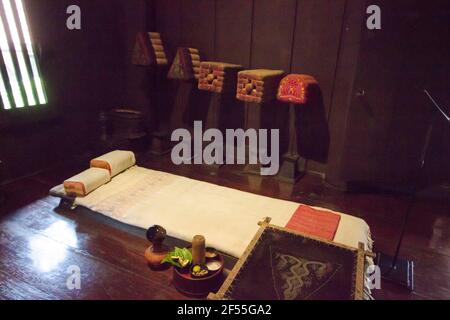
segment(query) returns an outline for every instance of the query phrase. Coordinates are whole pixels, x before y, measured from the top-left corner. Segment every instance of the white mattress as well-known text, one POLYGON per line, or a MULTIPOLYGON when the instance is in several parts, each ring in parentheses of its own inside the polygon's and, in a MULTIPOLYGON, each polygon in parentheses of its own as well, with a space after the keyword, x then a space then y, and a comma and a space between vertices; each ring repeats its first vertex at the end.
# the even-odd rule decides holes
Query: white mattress
MULTIPOLYGON (((298 207, 299 203, 270 198, 212 184, 175 175, 134 166, 116 177, 84 198, 75 199, 75 205, 82 206, 124 223, 146 229, 155 224, 163 226, 169 235, 182 240, 191 241, 194 235, 201 234, 206 237, 207 245, 236 257, 241 256, 259 228, 257 223, 267 217, 272 217, 272 224, 284 227, 288 222, 298 207)), ((334 242, 357 248, 359 242, 364 243, 367 250, 371 250, 372 245, 369 227, 365 221, 356 217, 339 213, 341 218, 334 242)), ((59 186, 51 190, 52 194, 63 196, 65 191, 59 186)))

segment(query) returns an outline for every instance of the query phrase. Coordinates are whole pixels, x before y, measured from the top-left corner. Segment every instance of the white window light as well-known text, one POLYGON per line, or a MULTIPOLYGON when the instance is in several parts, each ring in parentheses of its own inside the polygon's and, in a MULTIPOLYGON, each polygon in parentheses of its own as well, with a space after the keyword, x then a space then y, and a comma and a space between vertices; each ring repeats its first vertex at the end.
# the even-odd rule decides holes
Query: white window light
POLYGON ((19 19, 24 38, 27 51, 30 62, 32 69, 33 77, 37 92, 40 105, 41 104, 46 104, 47 100, 45 95, 43 86, 39 71, 37 62, 32 45, 31 38, 23 5, 21 0, 15 0, 16 5, 19 19))
POLYGON ((1 16, 0 18, 0 50, 1 50, 7 73, 9 78, 9 82, 11 86, 13 94, 15 105, 17 108, 21 108, 25 106, 21 93, 19 84, 14 66, 13 60, 6 35, 6 30, 3 23, 1 16))
POLYGON ((9 99, 8 93, 6 89, 5 82, 4 83, 3 77, 0 72, 0 92, 4 107, 4 109, 8 110, 11 109, 11 105, 9 99))
POLYGON ((29 106, 33 106, 36 105, 36 101, 34 97, 33 91, 30 79, 25 61, 24 55, 22 50, 20 38, 13 11, 11 5, 10 0, 3 0, 3 6, 5 10, 6 17, 14 47, 17 58, 18 63, 20 72, 28 103, 29 106))
POLYGON ((0 17, 0 49, 4 64, 4 68, 0 69, 0 96, 3 103, 3 108, 7 110, 14 108, 21 108, 28 106, 42 105, 47 103, 44 87, 34 50, 24 7, 22 0, 0 0, 0 9, 3 13, 0 17))

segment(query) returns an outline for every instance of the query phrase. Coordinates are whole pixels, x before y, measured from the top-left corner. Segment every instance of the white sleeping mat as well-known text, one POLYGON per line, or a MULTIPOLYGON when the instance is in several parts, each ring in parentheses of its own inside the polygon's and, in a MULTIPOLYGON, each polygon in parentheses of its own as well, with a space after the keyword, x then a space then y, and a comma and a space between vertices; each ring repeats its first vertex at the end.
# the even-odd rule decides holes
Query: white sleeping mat
MULTIPOLYGON (((241 256, 259 228, 257 223, 267 217, 272 217, 272 224, 284 227, 300 205, 299 203, 270 198, 183 177, 175 175, 134 166, 116 177, 109 183, 102 186, 84 198, 76 198, 75 205, 82 206, 124 223, 146 229, 151 226, 157 224, 163 226, 167 231, 168 235, 186 241, 191 241, 194 235, 200 234, 206 237, 207 245, 236 257, 241 256)), ((357 248, 359 242, 363 242, 369 251, 372 246, 369 227, 365 221, 359 218, 338 213, 341 218, 334 242, 357 248)), ((51 190, 52 194, 64 195, 59 186, 51 190)))

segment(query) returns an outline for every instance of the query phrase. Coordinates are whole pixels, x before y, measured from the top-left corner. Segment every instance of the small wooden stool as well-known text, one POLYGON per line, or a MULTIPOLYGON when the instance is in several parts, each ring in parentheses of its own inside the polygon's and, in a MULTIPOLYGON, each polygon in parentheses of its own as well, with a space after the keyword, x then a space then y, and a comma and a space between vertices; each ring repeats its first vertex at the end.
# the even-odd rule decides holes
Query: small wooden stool
POLYGON ((279 86, 277 97, 278 101, 289 103, 289 136, 288 151, 282 156, 282 164, 277 178, 295 183, 304 174, 306 167, 306 160, 299 155, 298 150, 297 121, 298 109, 303 107, 307 104, 310 94, 312 86, 318 86, 318 83, 312 76, 300 74, 291 74, 282 79, 279 86))

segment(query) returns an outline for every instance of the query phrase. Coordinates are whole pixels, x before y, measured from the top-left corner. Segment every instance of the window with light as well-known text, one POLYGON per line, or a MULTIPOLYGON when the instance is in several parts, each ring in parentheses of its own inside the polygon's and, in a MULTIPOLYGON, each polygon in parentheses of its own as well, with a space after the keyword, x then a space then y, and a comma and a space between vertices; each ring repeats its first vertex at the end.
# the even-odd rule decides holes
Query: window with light
POLYGON ((32 41, 24 5, 22 0, 0 0, 0 85, 1 101, 0 108, 7 110, 18 109, 28 107, 35 107, 47 104, 47 99, 32 41))

